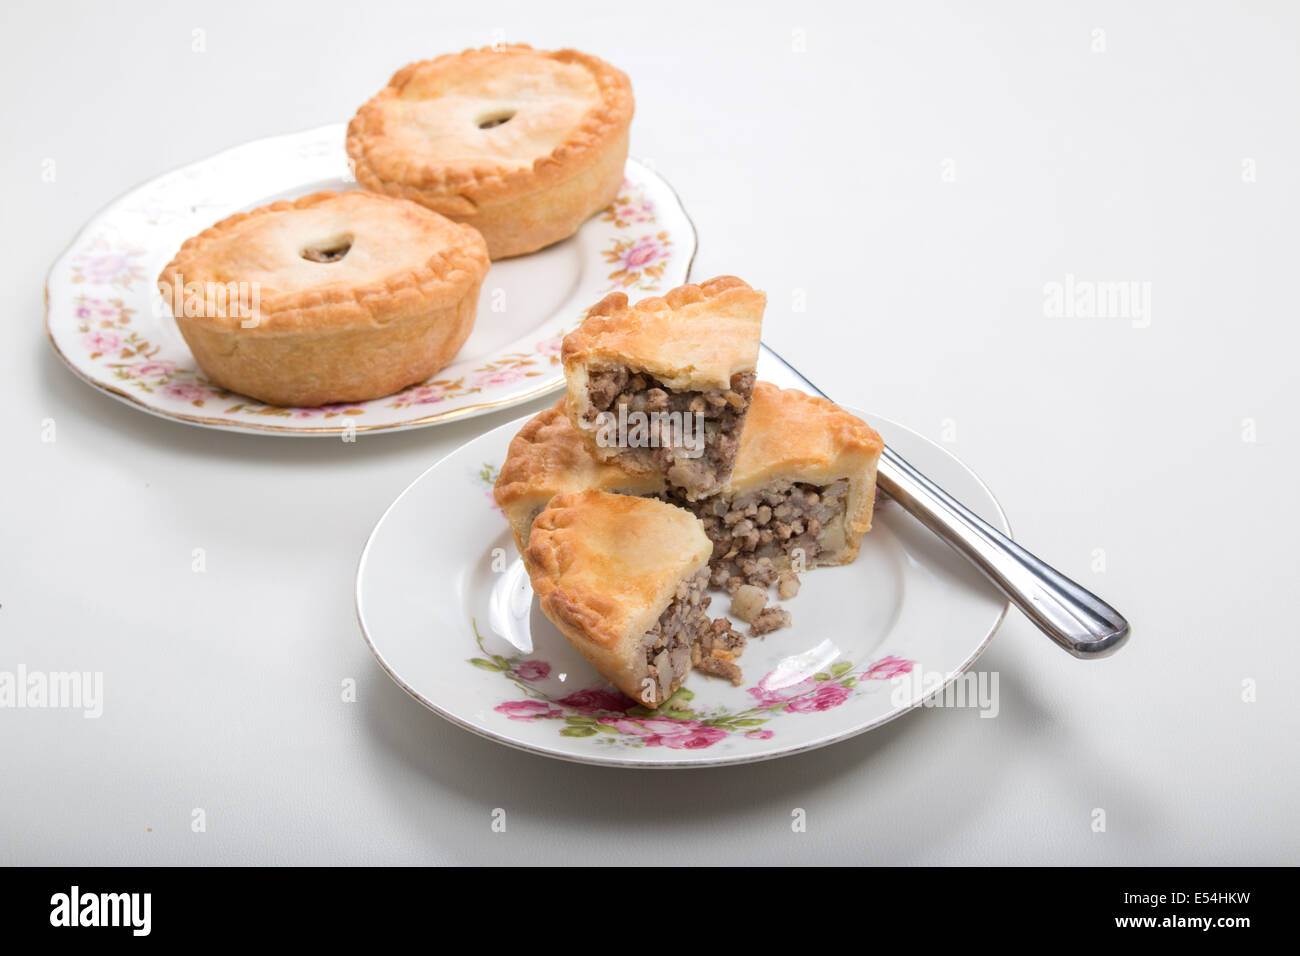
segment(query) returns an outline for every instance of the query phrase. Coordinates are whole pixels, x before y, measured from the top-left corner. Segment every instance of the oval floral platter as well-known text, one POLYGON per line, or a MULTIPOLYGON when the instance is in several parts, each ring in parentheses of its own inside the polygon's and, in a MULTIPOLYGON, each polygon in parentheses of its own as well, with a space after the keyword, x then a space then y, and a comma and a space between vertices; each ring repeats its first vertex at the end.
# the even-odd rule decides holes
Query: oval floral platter
MULTIPOLYGON (((652 713, 611 688, 541 613, 491 489, 510 440, 526 419, 521 419, 472 440, 425 472, 386 510, 364 548, 356 580, 357 611, 363 635, 383 669, 419 702, 467 730, 523 750, 572 761, 639 768, 681 768, 753 762, 817 748, 874 728, 917 706, 970 667, 992 637, 1007 609, 1006 601, 972 568, 892 502, 882 499, 857 561, 845 567, 818 568, 801 575, 803 586, 794 599, 780 603, 792 613, 793 625, 749 642, 740 661, 746 679, 741 687, 694 672, 668 703, 652 713)), ((899 425, 868 417, 892 447, 997 528, 1009 531, 1002 510, 982 482, 947 451, 899 425)), ((725 614, 730 598, 713 591, 712 616, 725 614)))
POLYGON ((645 165, 629 159, 623 190, 613 205, 591 219, 571 238, 533 254, 493 263, 484 282, 474 331, 454 361, 431 379, 379 400, 317 408, 280 408, 223 390, 205 379, 194 363, 155 281, 185 239, 236 212, 321 190, 353 188, 344 148, 344 123, 248 143, 154 179, 115 201, 94 217, 52 267, 46 285, 46 330, 57 353, 78 376, 102 391, 153 414, 193 424, 262 434, 335 435, 343 432, 404 429, 468 417, 529 400, 563 385, 558 349, 564 334, 577 325, 585 311, 610 291, 623 290, 634 300, 685 283, 696 246, 695 230, 671 187, 645 165))

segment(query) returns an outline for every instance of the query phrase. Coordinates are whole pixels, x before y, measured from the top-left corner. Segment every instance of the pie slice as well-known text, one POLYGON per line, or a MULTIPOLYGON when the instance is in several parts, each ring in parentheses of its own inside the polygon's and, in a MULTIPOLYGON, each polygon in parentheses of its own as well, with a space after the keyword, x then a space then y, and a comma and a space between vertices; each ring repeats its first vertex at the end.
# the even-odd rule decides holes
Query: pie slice
POLYGON ((655 709, 674 693, 695 664, 729 666, 740 675, 732 660, 743 642, 724 619, 714 622, 708 615, 709 558, 714 549, 695 515, 662 501, 591 490, 556 496, 533 522, 527 550, 529 574, 542 611, 597 670, 627 696, 655 709))
POLYGON ((387 86, 362 107, 348 126, 346 145, 359 184, 365 189, 415 201, 483 233, 492 260, 528 253, 572 235, 585 220, 614 201, 623 183, 634 100, 628 76, 598 58, 574 50, 542 51, 521 44, 501 45, 410 64, 396 73, 387 86))
POLYGON ((738 278, 726 276, 677 288, 660 298, 649 298, 630 306, 624 293, 612 293, 591 309, 580 326, 564 339, 562 354, 567 384, 567 412, 594 457, 637 474, 661 476, 690 501, 714 495, 724 487, 734 465, 754 384, 765 296, 738 278))

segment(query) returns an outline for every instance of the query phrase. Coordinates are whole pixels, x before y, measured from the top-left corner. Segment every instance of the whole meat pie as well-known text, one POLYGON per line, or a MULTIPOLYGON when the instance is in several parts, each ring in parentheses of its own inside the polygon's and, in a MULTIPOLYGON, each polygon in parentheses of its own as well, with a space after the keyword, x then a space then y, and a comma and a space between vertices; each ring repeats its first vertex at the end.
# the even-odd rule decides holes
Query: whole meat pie
POLYGON ((658 500, 587 491, 557 496, 533 523, 527 553, 531 581, 542 611, 600 673, 631 698, 653 709, 670 697, 693 667, 719 654, 718 663, 729 663, 744 642, 723 618, 715 622, 707 614, 708 560, 713 547, 694 515, 658 500))
POLYGON ((473 329, 480 287, 490 263, 480 234, 413 203, 358 191, 323 192, 233 215, 187 241, 159 276, 159 287, 171 306, 180 331, 204 374, 218 385, 276 406, 308 406, 375 399, 426 379, 449 363, 473 329))
POLYGON ((648 298, 630 306, 624 293, 612 293, 590 310, 581 325, 564 339, 562 354, 567 385, 566 411, 594 457, 637 474, 662 474, 667 484, 692 501, 716 494, 724 487, 735 463, 753 387, 766 296, 736 277, 724 276, 696 285, 681 286, 661 298, 648 298))
POLYGON ((353 117, 347 132, 347 150, 361 187, 415 201, 453 219, 473 226, 483 234, 493 260, 528 253, 572 235, 585 220, 614 201, 622 185, 634 102, 627 75, 597 58, 574 50, 540 51, 521 44, 446 55, 405 67, 353 117))

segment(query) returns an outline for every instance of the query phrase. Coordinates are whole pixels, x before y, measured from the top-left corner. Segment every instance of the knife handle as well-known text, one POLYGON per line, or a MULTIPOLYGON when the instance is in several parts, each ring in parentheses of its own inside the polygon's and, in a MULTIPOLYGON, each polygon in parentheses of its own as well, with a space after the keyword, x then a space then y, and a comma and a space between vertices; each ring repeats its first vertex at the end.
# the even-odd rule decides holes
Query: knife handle
POLYGON ((960 554, 966 557, 1013 603, 1058 645, 1079 659, 1093 659, 1111 655, 1127 641, 1130 631, 1128 622, 1111 606, 1032 554, 988 524, 931 481, 887 446, 880 460, 877 479, 881 489, 960 554))

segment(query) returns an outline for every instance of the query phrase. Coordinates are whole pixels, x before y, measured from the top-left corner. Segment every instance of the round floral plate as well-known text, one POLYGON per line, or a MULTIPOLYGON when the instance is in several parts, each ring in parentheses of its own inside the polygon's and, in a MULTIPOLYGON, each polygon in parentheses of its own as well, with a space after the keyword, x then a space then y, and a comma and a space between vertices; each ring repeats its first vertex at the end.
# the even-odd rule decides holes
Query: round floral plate
MULTIPOLYGON (((971 567, 892 502, 882 500, 856 563, 809 570, 797 597, 780 603, 792 614, 792 625, 749 642, 740 660, 745 679, 741 687, 697 673, 657 712, 638 706, 606 683, 539 611, 501 511, 495 507, 490 487, 522 418, 473 440, 426 471, 386 510, 365 546, 358 569, 356 599, 362 633, 381 666, 411 697, 471 732, 531 752, 578 762, 645 768, 714 766, 763 760, 821 747, 878 726, 924 702, 968 668, 987 645, 1008 605, 971 567)), ((947 451, 899 425, 868 417, 892 447, 993 525, 1008 532, 1003 512, 982 482, 947 451)), ((717 617, 728 608, 728 596, 715 592, 710 613, 717 617)))
POLYGON ((124 195, 93 218, 51 269, 46 285, 47 331, 57 353, 76 374, 100 390, 153 414, 193 424, 257 433, 316 435, 410 428, 463 418, 523 402, 562 386, 558 352, 562 336, 578 324, 585 310, 610 291, 623 290, 634 298, 668 290, 686 281, 696 245, 694 228, 670 186, 642 163, 628 161, 623 190, 613 205, 587 222, 574 237, 531 255, 493 263, 483 286, 475 330, 452 364, 431 379, 391 396, 361 403, 313 408, 275 407, 216 387, 200 373, 155 282, 183 241, 232 213, 323 189, 353 189, 344 148, 344 125, 337 125, 252 142, 159 177, 124 195))

